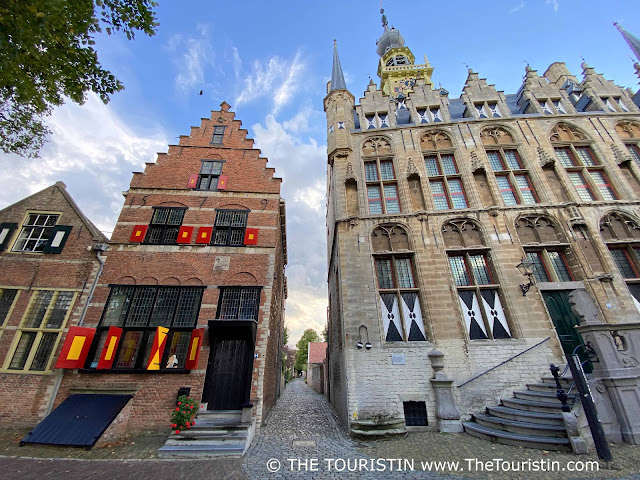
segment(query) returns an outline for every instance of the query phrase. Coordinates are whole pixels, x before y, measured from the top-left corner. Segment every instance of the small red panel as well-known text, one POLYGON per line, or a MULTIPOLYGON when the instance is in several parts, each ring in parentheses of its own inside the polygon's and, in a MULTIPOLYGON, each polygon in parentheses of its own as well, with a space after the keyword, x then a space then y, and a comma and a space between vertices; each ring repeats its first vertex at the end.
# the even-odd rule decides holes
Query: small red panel
POLYGON ((148 226, 149 225, 137 225, 135 226, 134 226, 132 234, 130 238, 130 242, 135 243, 139 243, 143 242, 145 237, 148 226))
POLYGON ((97 369, 111 369, 115 359, 117 348, 123 332, 121 328, 111 326, 108 331, 107 335, 97 367, 97 369))
POLYGON ((188 181, 188 188, 193 189, 194 189, 197 187, 198 179, 199 175, 197 174, 191 174, 188 181))
POLYGON ((209 244, 211 240, 212 235, 213 227, 199 227, 195 243, 200 244, 209 244))
POLYGON ((258 241, 258 235, 259 229, 255 228, 246 228, 245 233, 244 240, 244 244, 247 245, 257 245, 258 241))
POLYGON ((56 368, 65 368, 70 369, 83 368, 92 342, 95 334, 95 328, 79 327, 73 326, 70 327, 61 352, 56 364, 56 368))
POLYGON ((191 243, 191 240, 194 228, 193 226, 181 226, 180 231, 179 229, 178 236, 176 242, 179 244, 187 244, 191 243))
POLYGON ((203 328, 193 330, 192 334, 190 339, 188 352, 185 364, 185 368, 189 370, 196 369, 198 365, 198 361, 202 344, 204 333, 204 328, 203 328))
POLYGON ((218 180, 217 190, 223 190, 227 188, 227 185, 228 177, 224 175, 221 175, 218 180))

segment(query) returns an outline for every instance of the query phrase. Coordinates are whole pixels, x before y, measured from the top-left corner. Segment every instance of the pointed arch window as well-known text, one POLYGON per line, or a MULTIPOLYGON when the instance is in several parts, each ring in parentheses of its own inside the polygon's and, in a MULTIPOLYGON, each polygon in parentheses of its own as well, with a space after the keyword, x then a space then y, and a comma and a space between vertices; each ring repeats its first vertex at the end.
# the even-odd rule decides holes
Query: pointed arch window
POLYGON ((640 164, 640 123, 628 121, 620 121, 615 127, 619 137, 623 140, 630 154, 634 161, 640 164))
POLYGON ((429 184, 434 204, 435 210, 442 210, 468 208, 468 201, 466 196, 461 174, 458 168, 453 150, 452 140, 443 132, 427 132, 420 143, 423 149, 425 166, 429 180, 429 184))
POLYGON ((398 225, 380 225, 372 233, 372 246, 379 298, 384 330, 385 340, 389 342, 408 341, 425 341, 426 337, 415 272, 414 255, 409 249, 408 235, 405 229, 398 225))
POLYGON ((363 143, 364 166, 367 196, 369 214, 401 213, 401 206, 398 191, 397 181, 393 162, 391 146, 388 140, 382 137, 369 139, 363 143))
POLYGON ((511 333, 501 299, 500 286, 490 261, 490 249, 484 245, 483 239, 477 224, 465 219, 447 221, 442 228, 443 236, 454 283, 469 336, 471 340, 511 338, 511 333))
POLYGON ((636 307, 640 312, 640 224, 629 216, 617 212, 613 212, 603 217, 600 223, 600 232, 608 248, 614 263, 618 269, 626 284, 633 298, 636 307))

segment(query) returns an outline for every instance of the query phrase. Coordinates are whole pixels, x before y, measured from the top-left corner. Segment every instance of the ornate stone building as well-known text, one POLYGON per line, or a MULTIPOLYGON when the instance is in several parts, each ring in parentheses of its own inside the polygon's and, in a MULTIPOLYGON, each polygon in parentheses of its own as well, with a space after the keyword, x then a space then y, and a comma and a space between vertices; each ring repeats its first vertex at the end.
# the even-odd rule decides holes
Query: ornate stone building
MULTIPOLYGON (((471 69, 459 99, 450 98, 448 90, 433 87, 430 62, 418 63, 398 30, 389 27, 383 15, 383 33, 377 42, 379 86, 371 81, 358 101, 346 87, 337 51, 334 45, 333 73, 324 102, 328 128, 327 215, 329 282, 329 397, 343 422, 355 433, 404 431, 407 426, 434 428, 461 417, 465 419, 530 384, 541 384, 541 396, 551 392, 541 380, 551 362, 564 363, 564 354, 583 342, 573 326, 579 322, 568 301, 572 291, 587 291, 606 323, 638 322, 640 304, 640 97, 608 80, 584 63, 581 81, 560 62, 553 63, 542 75, 527 66, 521 89, 512 94, 502 93, 471 69), (449 383, 442 393, 453 398, 459 412, 436 405, 437 386, 432 377, 444 378, 439 363, 442 358, 449 383), (532 264, 535 283, 524 297, 522 285, 528 282, 516 267, 523 260, 532 264)), ((637 56, 640 52, 640 41, 623 31, 637 56)))

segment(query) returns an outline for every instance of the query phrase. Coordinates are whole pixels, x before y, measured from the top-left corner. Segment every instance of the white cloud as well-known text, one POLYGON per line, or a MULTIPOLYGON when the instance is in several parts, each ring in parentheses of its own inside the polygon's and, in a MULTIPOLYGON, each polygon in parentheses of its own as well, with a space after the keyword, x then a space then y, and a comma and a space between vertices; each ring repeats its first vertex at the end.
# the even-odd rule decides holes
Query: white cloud
POLYGON ((197 36, 193 36, 185 37, 180 34, 173 35, 169 40, 166 47, 170 52, 178 54, 173 59, 177 72, 175 79, 176 89, 183 94, 192 91, 196 92, 202 89, 205 85, 205 71, 207 66, 213 64, 213 47, 209 38, 207 25, 200 24, 196 26, 197 36))
POLYGON ((301 59, 302 54, 299 50, 292 61, 288 61, 277 56, 272 57, 264 62, 257 60, 253 62, 252 71, 245 77, 243 90, 238 95, 234 101, 237 106, 266 96, 271 97, 273 104, 273 113, 275 114, 290 101, 300 87, 300 80, 306 67, 305 63, 301 59))
POLYGON ((546 0, 546 4, 552 6, 554 10, 554 12, 557 12, 559 8, 559 1, 557 0, 546 0))
POLYGON ((34 160, 11 155, 0 154, 0 163, 4 172, 11 170, 13 174, 0 176, 0 206, 5 206, 61 180, 66 184, 68 190, 85 214, 102 230, 110 235, 123 202, 122 191, 128 188, 132 171, 142 171, 145 162, 155 161, 156 152, 167 149, 168 138, 160 127, 136 131, 122 120, 108 105, 104 105, 96 95, 90 94, 86 103, 82 106, 70 103, 56 109, 47 122, 52 131, 50 140, 41 151, 41 158, 34 160))
POLYGON ((515 13, 521 10, 526 6, 526 2, 523 0, 519 3, 519 4, 511 8, 508 13, 511 14, 515 13))

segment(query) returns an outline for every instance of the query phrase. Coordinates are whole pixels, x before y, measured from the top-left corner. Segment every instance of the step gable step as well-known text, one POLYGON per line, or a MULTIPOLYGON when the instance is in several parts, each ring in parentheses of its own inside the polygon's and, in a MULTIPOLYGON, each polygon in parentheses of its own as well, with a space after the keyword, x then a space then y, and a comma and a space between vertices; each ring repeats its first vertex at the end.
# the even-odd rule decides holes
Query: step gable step
POLYGON ((525 435, 503 431, 480 425, 474 422, 463 422, 464 431, 474 436, 498 443, 537 449, 554 450, 571 451, 570 443, 568 438, 549 437, 532 435, 525 435))
POLYGON ((491 415, 512 420, 523 421, 528 422, 543 423, 551 425, 564 426, 564 421, 561 413, 539 412, 515 409, 504 406, 493 406, 491 407, 487 407, 487 412, 491 415))
POLYGON ((525 410, 530 411, 541 412, 562 413, 562 405, 559 401, 555 403, 534 401, 515 398, 509 399, 501 399, 501 404, 508 407, 520 410, 525 410))
POLYGON ((476 422, 481 425, 500 430, 527 435, 532 435, 556 437, 566 437, 567 433, 564 425, 552 425, 541 423, 526 422, 522 421, 507 419, 491 415, 481 414, 476 414, 472 416, 476 422))
MULTIPOLYGON (((557 396, 556 392, 541 392, 535 391, 528 390, 524 391, 514 391, 514 396, 519 399, 536 401, 541 402, 557 403, 561 403, 557 396)), ((568 394, 568 402, 570 405, 575 402, 576 396, 575 394, 568 394)))

